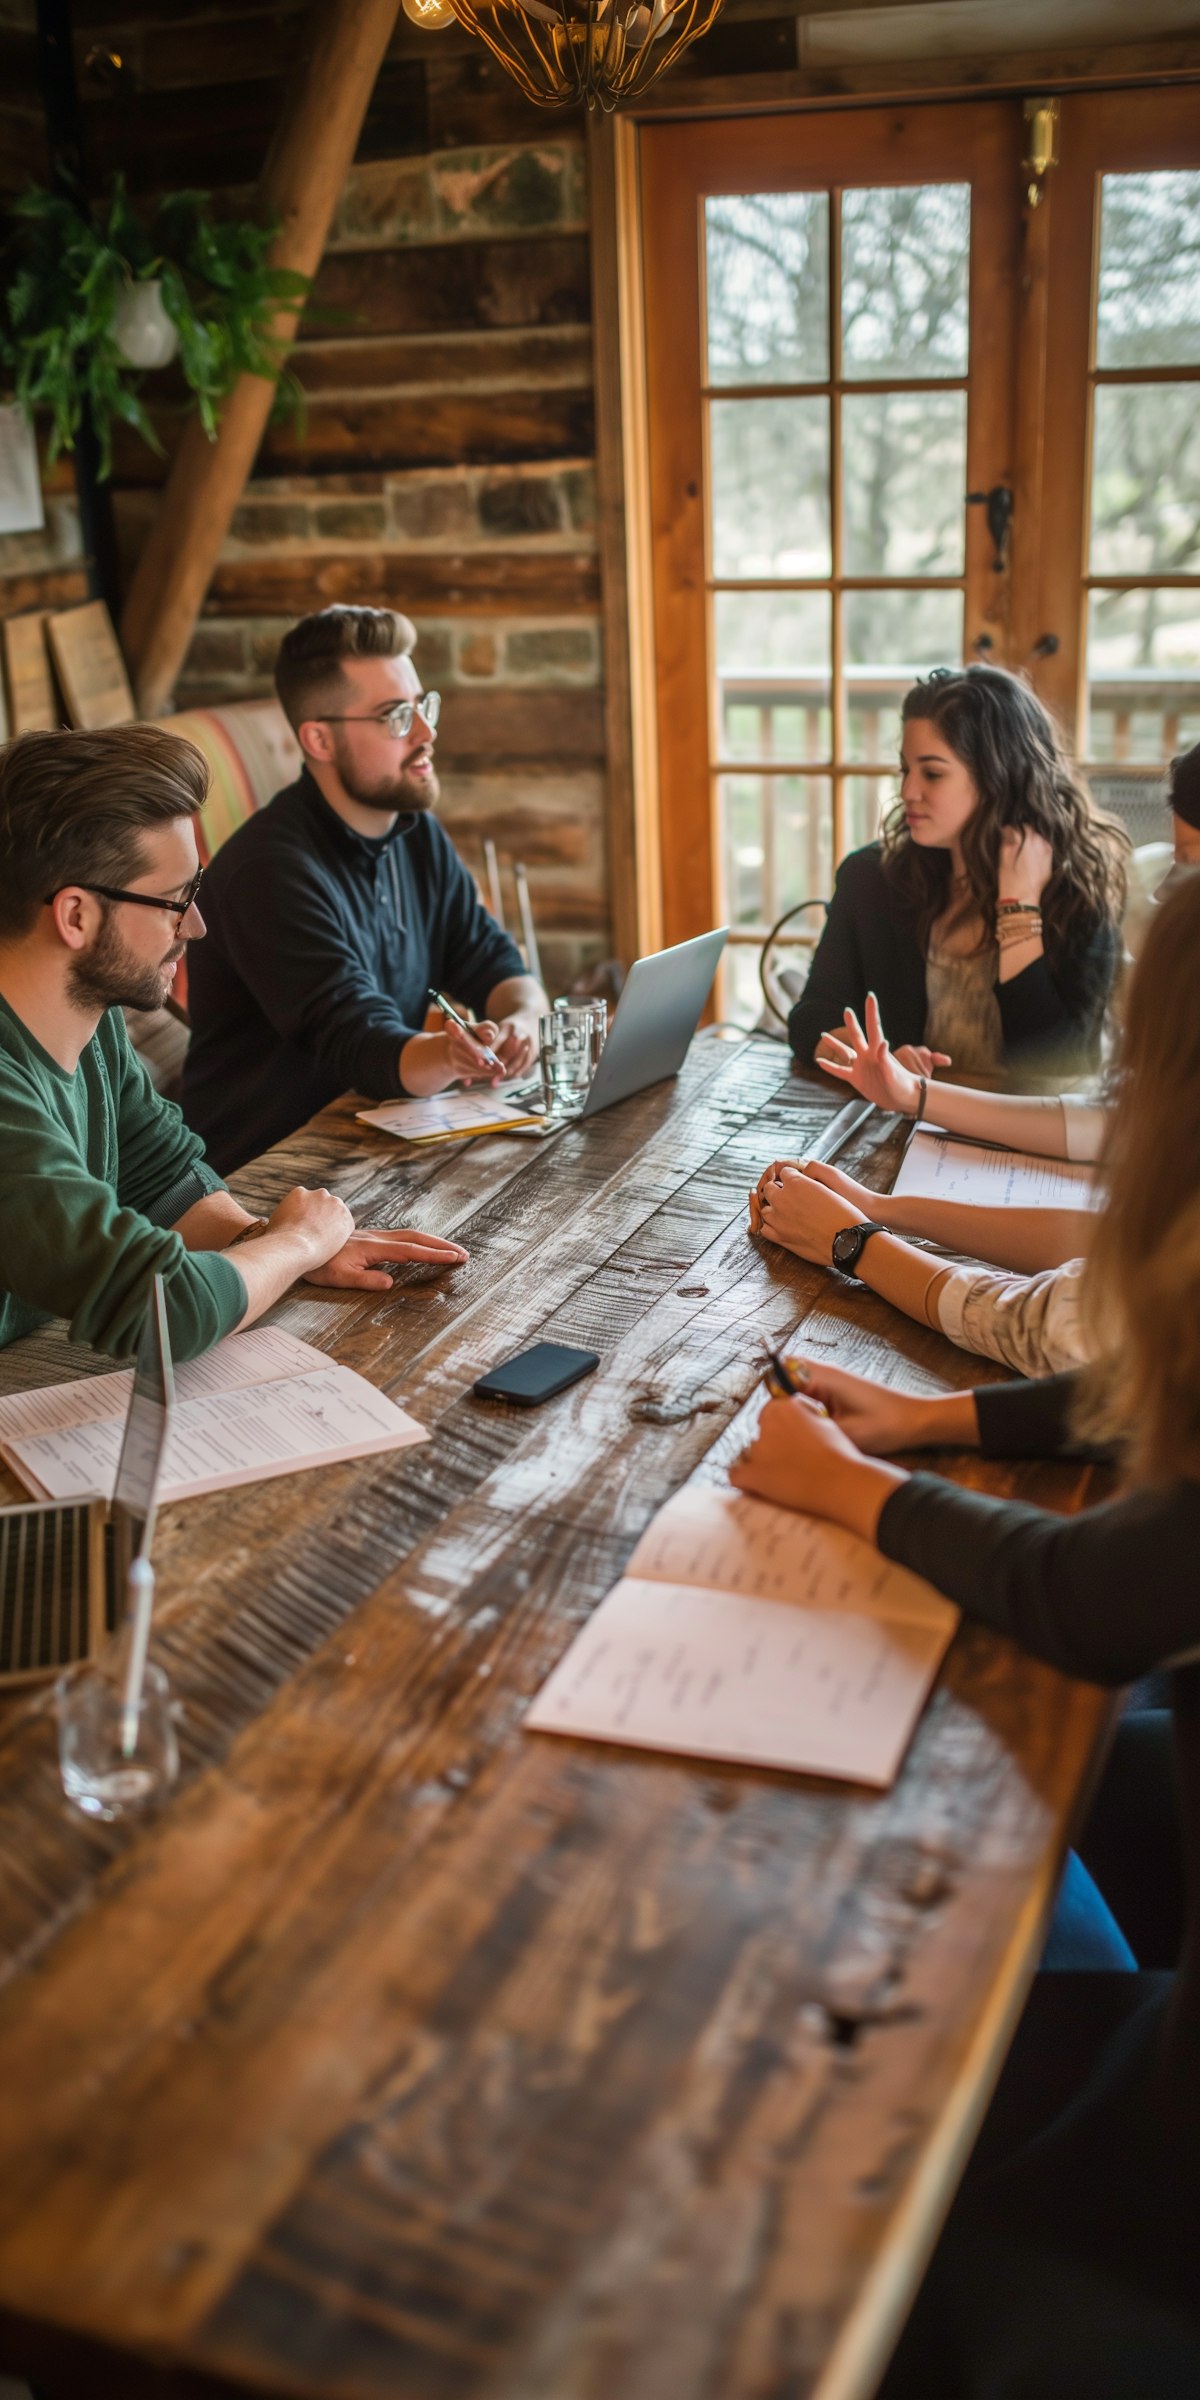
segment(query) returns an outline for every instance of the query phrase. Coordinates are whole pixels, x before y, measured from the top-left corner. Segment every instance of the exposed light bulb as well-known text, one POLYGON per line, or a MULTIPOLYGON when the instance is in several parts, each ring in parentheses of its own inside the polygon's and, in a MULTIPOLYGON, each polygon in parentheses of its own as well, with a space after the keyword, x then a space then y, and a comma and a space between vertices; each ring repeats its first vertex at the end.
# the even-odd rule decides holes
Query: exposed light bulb
POLYGON ((447 26, 455 22, 455 12, 448 0, 402 0, 403 12, 413 24, 425 30, 436 30, 447 26))

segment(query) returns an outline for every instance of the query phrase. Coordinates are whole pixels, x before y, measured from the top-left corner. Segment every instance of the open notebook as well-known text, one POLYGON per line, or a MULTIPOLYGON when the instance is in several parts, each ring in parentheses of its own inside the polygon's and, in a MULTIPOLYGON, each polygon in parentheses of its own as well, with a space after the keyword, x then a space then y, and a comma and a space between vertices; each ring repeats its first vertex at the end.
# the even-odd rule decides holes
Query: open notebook
POLYGON ((659 1512, 631 1556, 626 1574, 597 1609, 525 1715, 526 1728, 887 1785, 893 1780, 956 1624, 957 1612, 922 1581, 842 1530, 730 1490, 689 1484, 659 1512))
POLYGON ((1094 1210, 1103 1206, 1104 1193, 1090 1164, 1046 1157, 921 1129, 912 1135, 893 1186, 893 1197, 935 1198, 978 1206, 1094 1210))
MULTIPOLYGON (((158 1495, 160 1504, 363 1455, 397 1449, 429 1439, 425 1430, 365 1379, 277 1327, 257 1327, 224 1340, 203 1358, 176 1366, 173 1410, 158 1495)), ((0 1397, 0 1452, 35 1495, 59 1500, 114 1490, 133 1373, 127 1370, 0 1397)))

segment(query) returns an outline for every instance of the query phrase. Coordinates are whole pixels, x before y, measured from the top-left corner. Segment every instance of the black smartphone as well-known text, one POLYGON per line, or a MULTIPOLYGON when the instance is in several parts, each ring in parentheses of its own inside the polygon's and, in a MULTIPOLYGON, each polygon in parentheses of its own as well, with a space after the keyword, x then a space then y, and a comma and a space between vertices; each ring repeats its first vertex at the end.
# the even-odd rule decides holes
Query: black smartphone
POLYGON ((514 1356, 478 1379, 472 1388, 477 1395, 503 1397, 523 1406, 536 1406, 570 1386, 599 1365, 599 1355, 593 1352, 543 1341, 514 1356))

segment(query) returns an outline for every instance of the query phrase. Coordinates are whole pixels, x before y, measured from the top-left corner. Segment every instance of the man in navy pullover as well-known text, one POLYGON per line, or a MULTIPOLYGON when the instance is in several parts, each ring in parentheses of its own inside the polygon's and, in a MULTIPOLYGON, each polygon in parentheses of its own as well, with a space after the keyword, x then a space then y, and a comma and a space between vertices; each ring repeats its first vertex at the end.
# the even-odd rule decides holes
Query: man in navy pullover
POLYGON ((205 872, 207 941, 196 951, 188 988, 194 1030, 184 1073, 183 1110, 221 1173, 283 1138, 348 1087, 376 1100, 437 1093, 453 1082, 493 1081, 525 1071, 537 1055, 537 1018, 549 1005, 515 945, 480 903, 472 880, 433 813, 439 790, 433 762, 438 695, 424 695, 411 655, 416 631, 405 617, 391 611, 334 606, 302 620, 284 639, 276 668, 276 689, 305 754, 302 775, 228 839, 205 872), (423 1030, 430 987, 445 991, 484 1019, 471 1042, 448 1021, 439 1033, 423 1030), (490 1070, 480 1058, 481 1043, 503 1063, 490 1070))

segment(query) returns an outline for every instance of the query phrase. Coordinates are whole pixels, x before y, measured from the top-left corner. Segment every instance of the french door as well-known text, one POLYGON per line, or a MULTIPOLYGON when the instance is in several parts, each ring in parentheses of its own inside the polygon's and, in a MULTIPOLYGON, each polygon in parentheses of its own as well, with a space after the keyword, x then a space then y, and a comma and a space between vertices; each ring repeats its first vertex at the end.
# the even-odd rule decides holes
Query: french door
POLYGON ((671 941, 723 920, 733 927, 722 1007, 731 1014, 757 1013, 756 960, 763 933, 788 907, 828 894, 838 858, 873 835, 894 792, 898 700, 922 669, 975 656, 1025 669, 1119 798, 1155 782, 1171 746, 1188 736, 1200 661, 1200 439, 1194 406, 1200 374, 1200 136, 1192 95, 1124 94, 1062 103, 1058 164, 1030 191, 1025 112, 1019 100, 906 107, 646 127, 641 158, 663 931, 671 941))

